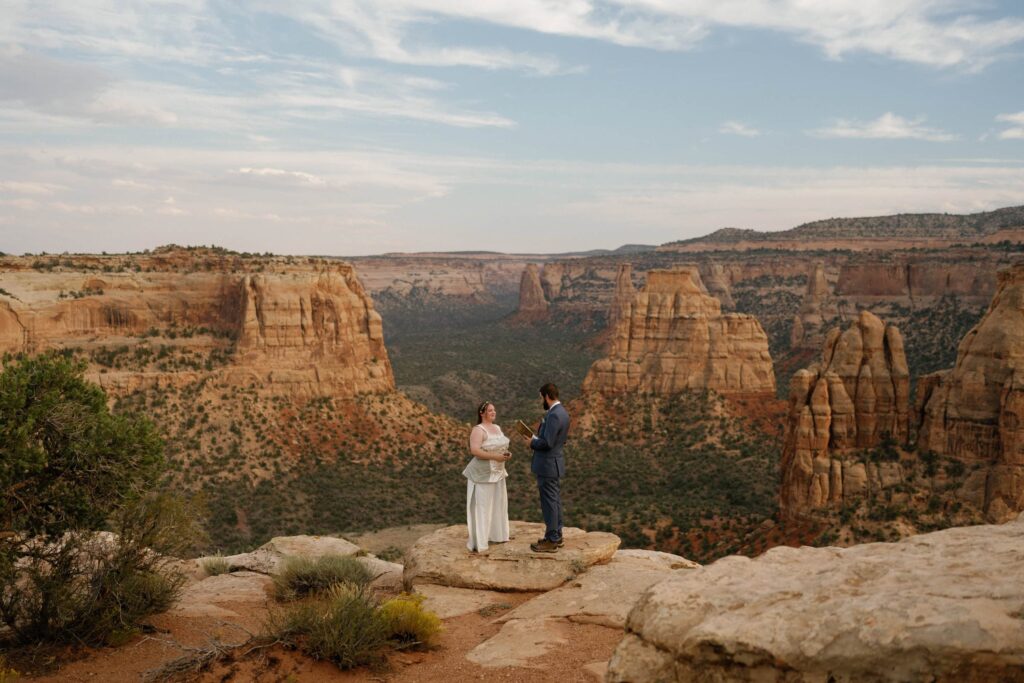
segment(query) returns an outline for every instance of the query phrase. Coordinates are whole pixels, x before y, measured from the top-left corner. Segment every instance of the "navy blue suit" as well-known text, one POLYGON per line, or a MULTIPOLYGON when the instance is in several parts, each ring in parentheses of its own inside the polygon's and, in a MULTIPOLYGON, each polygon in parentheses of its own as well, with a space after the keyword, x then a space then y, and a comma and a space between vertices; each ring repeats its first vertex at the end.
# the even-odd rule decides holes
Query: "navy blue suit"
POLYGON ((562 507, 560 495, 560 478, 565 474, 565 465, 563 447, 566 441, 570 424, 570 418, 562 403, 554 404, 547 412, 537 434, 530 442, 530 447, 533 451, 531 469, 537 479, 541 506, 546 528, 545 537, 550 541, 560 541, 562 537, 562 507))

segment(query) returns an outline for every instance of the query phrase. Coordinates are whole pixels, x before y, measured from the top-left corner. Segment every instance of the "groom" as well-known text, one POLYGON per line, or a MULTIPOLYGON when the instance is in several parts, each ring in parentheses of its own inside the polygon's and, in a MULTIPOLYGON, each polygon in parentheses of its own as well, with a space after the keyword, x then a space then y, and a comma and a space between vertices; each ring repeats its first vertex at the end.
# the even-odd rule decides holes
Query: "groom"
POLYGON ((530 545, 532 551, 554 553, 565 544, 562 539, 562 507, 560 495, 560 478, 564 476, 565 464, 562 450, 566 440, 570 424, 570 417, 558 398, 560 392, 555 384, 547 383, 539 389, 546 412, 538 427, 536 435, 530 441, 530 447, 533 451, 531 468, 537 479, 542 512, 546 528, 545 537, 530 545))

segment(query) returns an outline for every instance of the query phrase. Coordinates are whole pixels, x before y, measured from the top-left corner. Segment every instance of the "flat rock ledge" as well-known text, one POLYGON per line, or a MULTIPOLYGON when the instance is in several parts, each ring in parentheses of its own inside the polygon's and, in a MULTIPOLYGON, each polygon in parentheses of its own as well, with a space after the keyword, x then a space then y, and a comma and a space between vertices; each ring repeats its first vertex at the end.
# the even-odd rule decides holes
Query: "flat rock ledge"
MULTIPOLYGON (((373 587, 385 589, 399 589, 402 585, 403 565, 384 561, 371 555, 363 554, 360 547, 340 537, 303 535, 287 537, 275 537, 252 552, 222 557, 228 564, 230 572, 249 571, 264 574, 277 574, 287 560, 293 557, 302 557, 313 559, 326 555, 358 556, 358 561, 368 568, 376 578, 371 584, 373 587)), ((195 562, 201 568, 205 560, 211 558, 200 558, 195 562)))
POLYGON ((955 528, 913 537, 891 544, 875 543, 846 548, 775 548, 754 559, 732 556, 652 585, 629 614, 626 634, 609 663, 607 681, 739 681, 806 682, 917 681, 989 683, 1024 680, 1024 514, 1015 521, 1002 525, 955 528))
POLYGON ((590 532, 570 527, 563 530, 565 546, 556 553, 536 553, 530 550, 530 544, 544 535, 544 524, 514 521, 510 523, 511 541, 501 544, 492 544, 485 553, 470 553, 466 546, 468 531, 465 525, 445 527, 420 539, 407 553, 404 576, 407 585, 427 584, 497 591, 549 591, 574 578, 593 565, 609 562, 620 544, 620 539, 612 533, 590 532))

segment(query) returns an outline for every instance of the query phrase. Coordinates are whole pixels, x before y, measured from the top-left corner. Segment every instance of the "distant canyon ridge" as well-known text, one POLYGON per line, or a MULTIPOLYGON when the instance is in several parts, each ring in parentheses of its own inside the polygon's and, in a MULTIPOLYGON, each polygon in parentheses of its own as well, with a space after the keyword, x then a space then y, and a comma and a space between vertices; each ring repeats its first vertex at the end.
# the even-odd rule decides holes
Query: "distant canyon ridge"
MULTIPOLYGON (((420 423, 454 435, 461 427, 446 416, 433 416, 400 396, 386 340, 404 324, 444 326, 448 317, 483 309, 513 328, 574 327, 589 340, 598 357, 576 389, 582 398, 613 395, 652 396, 702 389, 740 398, 790 401, 779 416, 782 451, 780 501, 784 514, 798 516, 849 502, 900 479, 892 464, 861 464, 849 453, 893 440, 962 460, 974 474, 958 494, 997 521, 1024 509, 1023 401, 1024 325, 1022 258, 1024 251, 1024 206, 965 216, 930 214, 826 220, 775 233, 728 229, 694 240, 652 246, 632 245, 613 251, 552 255, 477 253, 390 254, 352 259, 241 254, 210 247, 161 247, 145 253, 112 255, 48 254, 0 257, 0 354, 74 348, 89 362, 89 374, 113 396, 197 387, 205 398, 226 397, 228 387, 269 398, 279 414, 285 402, 384 396, 395 415, 414 410, 420 423)), ((258 477, 273 479, 271 465, 248 458, 258 477)), ((236 424, 229 401, 221 400, 221 424, 236 424)))

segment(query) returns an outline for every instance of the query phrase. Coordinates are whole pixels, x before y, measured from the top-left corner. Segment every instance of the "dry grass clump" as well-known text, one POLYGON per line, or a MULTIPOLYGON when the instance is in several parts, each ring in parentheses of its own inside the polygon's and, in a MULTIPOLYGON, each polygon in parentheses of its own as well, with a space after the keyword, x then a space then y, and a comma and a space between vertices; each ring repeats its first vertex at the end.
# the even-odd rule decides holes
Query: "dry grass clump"
POLYGON ((208 557, 202 560, 201 567, 208 576, 216 576, 229 573, 231 569, 230 564, 224 557, 218 554, 214 556, 208 557))
POLYGON ((317 558, 294 557, 288 559, 280 572, 274 576, 275 593, 278 600, 285 601, 295 600, 312 594, 326 591, 333 586, 341 584, 349 584, 365 589, 374 577, 369 570, 354 557, 338 555, 324 555, 317 558))
POLYGON ((380 617, 384 623, 389 639, 393 641, 401 648, 424 648, 432 645, 442 629, 441 620, 437 615, 423 608, 424 595, 403 594, 383 603, 379 611, 380 617))
POLYGON ((386 625, 379 612, 375 599, 364 586, 349 583, 333 585, 315 598, 272 611, 268 629, 277 640, 300 650, 312 658, 333 661, 341 670, 367 665, 381 665, 384 661, 384 652, 388 639, 386 625))

